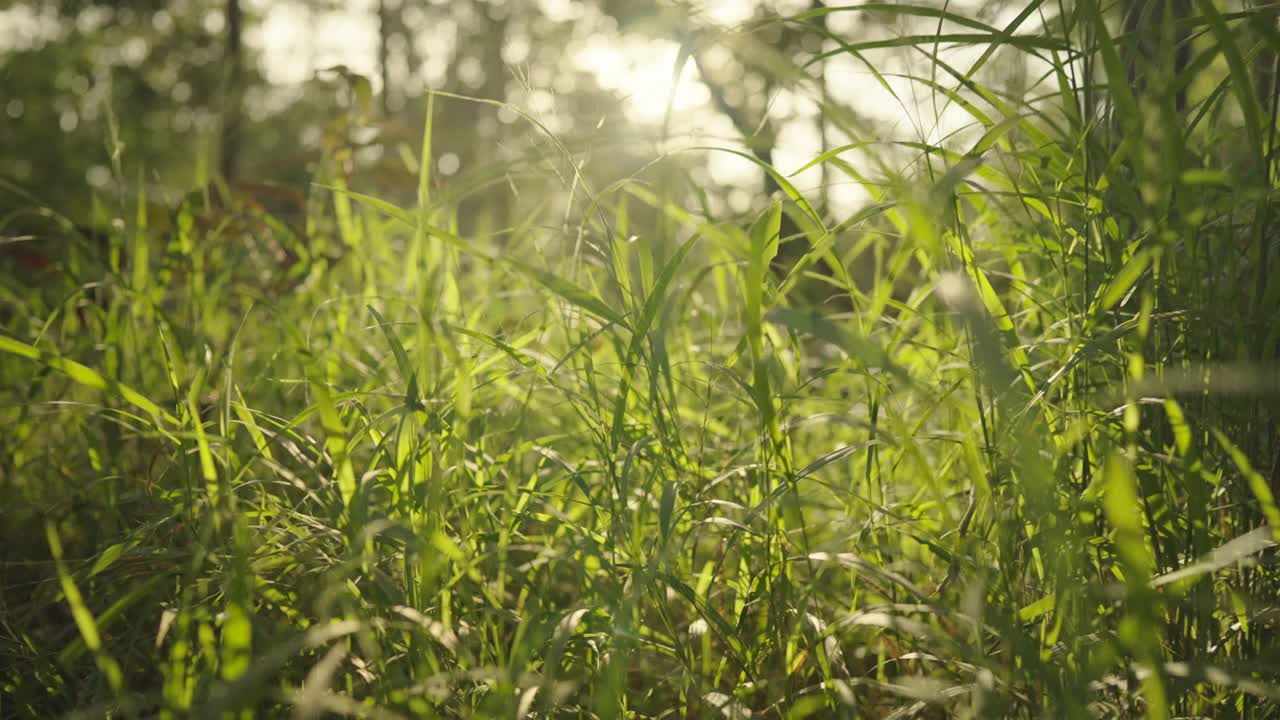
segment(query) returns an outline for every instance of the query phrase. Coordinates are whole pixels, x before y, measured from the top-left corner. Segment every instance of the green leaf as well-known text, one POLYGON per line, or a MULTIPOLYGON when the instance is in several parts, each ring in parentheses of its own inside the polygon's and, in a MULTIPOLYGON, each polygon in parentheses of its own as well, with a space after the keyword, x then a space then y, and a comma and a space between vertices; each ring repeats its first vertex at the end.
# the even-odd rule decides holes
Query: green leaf
MULTIPOLYGON (((774 179, 789 199, 808 215, 819 227, 825 229, 821 216, 788 179, 771 165, 761 160, 753 154, 723 147, 709 146, 693 147, 689 150, 725 152, 745 159, 758 166, 774 179)), ((766 211, 766 215, 773 210, 766 211)))
POLYGON ((1245 120, 1246 137, 1254 159, 1260 162, 1264 160, 1263 127, 1263 113, 1260 107, 1246 59, 1241 50, 1240 45, 1212 0, 1197 0, 1197 5, 1213 33, 1230 71, 1231 79, 1231 88, 1236 98, 1245 120))
POLYGON ((929 195, 933 202, 939 204, 949 202, 954 195, 956 188, 971 174, 983 164, 983 158, 977 154, 965 155, 958 163, 951 166, 946 172, 930 189, 929 195))
MULTIPOLYGON (((405 349, 393 327, 372 305, 365 306, 374 317, 390 346, 397 363, 402 378, 406 380, 408 387, 416 388, 416 373, 405 349)), ((415 393, 406 395, 406 403, 413 406, 419 402, 415 393)))
POLYGON ((664 266, 648 296, 632 331, 632 338, 628 354, 632 358, 638 356, 642 344, 666 299, 666 291, 677 271, 682 267, 684 260, 700 236, 695 233, 679 247, 664 266))
POLYGON ((528 275, 558 296, 572 304, 614 324, 627 328, 626 319, 610 307, 601 299, 595 296, 588 291, 555 273, 534 266, 512 258, 505 258, 505 263, 528 275))
POLYGON ((110 546, 103 551, 90 569, 89 576, 93 577, 109 567, 122 556, 126 549, 132 547, 135 543, 117 543, 110 546))
POLYGON ((348 455, 348 445, 347 430, 327 385, 322 382, 312 382, 310 386, 317 400, 316 404, 326 436, 326 447, 333 461, 337 483, 344 508, 349 507, 355 495, 357 484, 352 464, 348 455))
POLYGON ((1142 503, 1138 493, 1137 480, 1129 461, 1119 451, 1111 453, 1106 460, 1103 469, 1104 487, 1103 508, 1107 519, 1115 531, 1115 547, 1127 579, 1132 584, 1146 584, 1150 579, 1155 562, 1145 540, 1145 534, 1142 517, 1142 503))
POLYGON ((389 202, 373 196, 350 190, 344 187, 333 186, 320 183, 311 183, 315 186, 342 195, 347 196, 365 206, 383 213, 412 227, 416 227, 418 223, 415 215, 389 202))
POLYGON ((118 664, 104 649, 96 620, 86 604, 65 563, 63 549, 56 529, 53 523, 47 522, 45 526, 46 537, 65 599, 71 611, 73 620, 85 645, 95 656, 99 668, 106 677, 112 690, 119 692, 123 684, 123 675, 118 664))
POLYGON ((1087 20, 1092 26, 1098 49, 1106 73, 1107 85, 1110 97, 1116 105, 1116 114, 1124 127, 1126 135, 1133 136, 1139 135, 1141 130, 1141 118, 1137 102, 1128 79, 1128 74, 1118 52, 1107 22, 1102 13, 1098 0, 1087 0, 1080 4, 1087 20))
POLYGON ((843 460, 857 452, 880 444, 880 440, 873 439, 840 447, 819 457, 806 466, 797 474, 796 479, 800 480, 813 474, 827 466, 843 460))
POLYGON ((211 502, 216 505, 219 497, 218 475, 211 448, 200 414, 200 408, 194 395, 188 395, 187 404, 192 430, 196 437, 198 456, 202 478, 205 482, 208 495, 211 502))
POLYGON ((1220 444, 1227 452, 1246 481, 1250 489, 1260 506, 1263 515, 1271 529, 1274 538, 1280 542, 1280 509, 1278 509, 1274 495, 1266 479, 1252 467, 1251 463, 1242 451, 1223 433, 1215 428, 1212 432, 1220 444))
POLYGON ((1229 541, 1216 548, 1198 560, 1154 579, 1151 584, 1153 588, 1176 583, 1180 586, 1205 575, 1224 569, 1280 543, 1270 527, 1262 526, 1229 541))
POLYGON ((1037 601, 1021 608, 1018 614, 1020 620, 1025 622, 1033 620, 1053 610, 1056 605, 1056 595, 1049 594, 1037 601))
POLYGON ((664 483, 659 508, 659 525, 664 542, 668 539, 672 528, 671 523, 678 491, 678 486, 674 480, 667 479, 664 483))
POLYGON ((143 181, 141 169, 139 169, 139 176, 137 184, 138 191, 135 226, 133 230, 133 241, 131 250, 132 280, 132 289, 140 297, 146 297, 151 273, 149 258, 150 245, 147 228, 147 206, 145 189, 147 184, 143 181))
POLYGON ((753 365, 753 396, 764 425, 774 431, 775 415, 767 370, 763 358, 763 317, 764 293, 769 265, 777 253, 781 221, 781 203, 775 200, 753 224, 750 230, 750 247, 747 270, 743 292, 746 304, 746 332, 749 350, 753 365))
POLYGON ((63 373, 79 385, 110 392, 155 418, 176 425, 178 420, 137 391, 122 384, 105 378, 96 371, 78 362, 42 352, 35 347, 6 336, 0 335, 0 352, 6 352, 38 362, 63 373))
POLYGON ((432 151, 432 139, 433 129, 435 92, 427 91, 427 102, 419 165, 418 190, 417 196, 418 206, 418 219, 422 224, 426 224, 430 195, 430 182, 432 151))
POLYGON ((1098 311, 1103 312, 1108 310, 1121 300, 1137 282, 1141 277, 1150 263, 1153 254, 1150 249, 1144 249, 1134 254, 1126 263, 1101 293, 1098 303, 1098 311))

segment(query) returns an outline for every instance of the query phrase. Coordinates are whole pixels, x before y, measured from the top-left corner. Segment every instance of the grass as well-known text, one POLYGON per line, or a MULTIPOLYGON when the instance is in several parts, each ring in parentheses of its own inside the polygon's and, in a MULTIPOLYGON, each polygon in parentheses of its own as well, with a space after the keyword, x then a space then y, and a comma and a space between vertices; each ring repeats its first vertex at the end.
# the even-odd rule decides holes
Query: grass
MULTIPOLYGON (((7 273, 0 344, 0 485, 5 496, 0 604, 0 715, 7 717, 916 717, 1275 717, 1280 705, 1277 633, 1277 349, 1280 294, 1273 199, 1275 91, 1252 80, 1280 39, 1266 10, 1225 13, 1206 1, 1186 20, 1192 60, 1176 77, 1149 60, 1145 89, 1127 83, 1126 56, 1138 39, 1117 32, 1108 9, 1088 1, 1073 7, 1035 4, 1004 29, 942 10, 897 8, 933 27, 891 42, 927 63, 913 83, 969 113, 972 131, 943 145, 904 141, 825 153, 814 161, 872 193, 873 204, 851 217, 830 217, 780 176, 786 196, 742 220, 679 201, 696 190, 669 159, 633 177, 600 182, 556 139, 565 186, 506 232, 461 236, 457 198, 438 193, 423 162, 416 202, 383 201, 322 171, 304 243, 286 222, 189 201, 158 218, 137 186, 119 178, 121 218, 102 249, 64 228, 65 255, 41 283, 7 273), (1003 95, 981 67, 1030 53, 1044 72, 1036 94, 1003 95), (938 49, 953 42, 990 50, 966 67, 952 67, 938 49)), ((855 143, 873 139, 834 104, 823 111, 855 143)), ((863 59, 875 48, 840 39, 832 51, 863 59)), ((427 125, 421 150, 448 144, 427 125)))

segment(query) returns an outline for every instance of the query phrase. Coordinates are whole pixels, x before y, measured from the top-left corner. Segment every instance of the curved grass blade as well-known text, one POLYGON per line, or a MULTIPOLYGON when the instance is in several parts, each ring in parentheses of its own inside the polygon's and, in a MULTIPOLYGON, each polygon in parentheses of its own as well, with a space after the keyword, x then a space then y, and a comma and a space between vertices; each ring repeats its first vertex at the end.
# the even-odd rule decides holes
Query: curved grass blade
POLYGON ((179 423, 177 419, 140 393, 127 386, 106 378, 96 371, 76 361, 48 354, 32 346, 7 336, 0 335, 0 351, 20 356, 45 365, 66 375, 75 382, 84 386, 112 393, 156 419, 175 425, 179 423))

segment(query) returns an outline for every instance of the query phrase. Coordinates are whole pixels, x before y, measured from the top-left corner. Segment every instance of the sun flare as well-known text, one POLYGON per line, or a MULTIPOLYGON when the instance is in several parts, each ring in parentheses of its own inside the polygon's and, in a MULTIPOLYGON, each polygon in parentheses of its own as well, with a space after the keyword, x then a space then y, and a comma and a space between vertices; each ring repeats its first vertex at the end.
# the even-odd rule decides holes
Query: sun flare
POLYGON ((593 73, 601 85, 625 95, 628 113, 644 120, 653 121, 662 119, 669 102, 674 112, 686 111, 706 103, 708 99, 706 87, 697 80, 690 64, 686 62, 677 75, 675 65, 679 56, 679 45, 673 42, 662 40, 633 41, 620 44, 601 39, 590 41, 576 56, 580 67, 593 73))

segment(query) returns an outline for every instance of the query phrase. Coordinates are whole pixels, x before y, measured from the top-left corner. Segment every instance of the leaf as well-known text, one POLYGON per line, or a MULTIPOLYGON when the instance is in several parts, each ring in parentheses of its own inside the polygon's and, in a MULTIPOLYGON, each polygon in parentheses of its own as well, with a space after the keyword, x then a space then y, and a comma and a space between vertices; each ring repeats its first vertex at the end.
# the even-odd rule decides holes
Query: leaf
POLYGON ((682 266, 684 260, 700 236, 696 233, 679 247, 662 269, 644 305, 632 331, 633 335, 628 354, 633 358, 637 356, 642 343, 666 298, 666 291, 676 273, 682 266))
POLYGON ((1112 279, 1102 292, 1098 304, 1098 311, 1100 312, 1108 310, 1121 300, 1141 277, 1152 259, 1152 252, 1148 249, 1135 253, 1112 279))
POLYGON ((17 355, 38 362, 63 373, 76 383, 92 388, 111 392, 131 404, 155 418, 174 424, 178 424, 178 420, 137 391, 115 381, 106 379, 96 371, 78 362, 45 353, 32 346, 9 337, 0 335, 0 351, 17 355))
POLYGON ((1211 0, 1197 0, 1197 4, 1217 41, 1217 45, 1228 65, 1231 77, 1231 87, 1245 120, 1246 137, 1254 158, 1260 160, 1264 160, 1263 135, 1263 113, 1260 107, 1245 57, 1240 48, 1240 44, 1227 26, 1223 17, 1211 0))
POLYGON ((146 297, 148 289, 148 282, 151 276, 149 257, 149 240, 147 228, 147 205, 145 189, 146 185, 140 168, 137 185, 138 191, 135 226, 133 230, 133 241, 131 249, 132 281, 132 290, 140 296, 146 297))
POLYGON ((1053 610, 1056 605, 1056 596, 1053 594, 1049 594, 1039 600, 1024 607, 1018 613, 1019 619, 1025 622, 1033 620, 1053 610))
POLYGON ((458 638, 454 631, 439 621, 424 614, 418 610, 407 606, 396 605, 391 607, 393 611, 423 628, 433 640, 451 652, 456 652, 459 644, 458 638))
POLYGON ((64 597, 71 611, 73 620, 85 645, 95 656, 99 668, 106 676, 110 687, 117 692, 122 688, 123 676, 118 664, 104 649, 95 618, 87 606, 66 565, 60 539, 53 522, 45 522, 46 537, 55 565, 64 597))
POLYGON ((415 215, 389 202, 376 197, 350 190, 346 188, 317 183, 311 183, 315 186, 338 194, 347 196, 361 204, 383 213, 412 227, 416 227, 418 223, 415 215))
POLYGON ((105 549, 99 556, 91 568, 89 573, 89 577, 93 577, 108 568, 117 561, 132 544, 127 546, 126 543, 116 543, 105 549))
POLYGON ((586 290, 556 274, 512 258, 503 258, 503 262, 530 276, 546 288, 570 303, 623 328, 629 327, 626 320, 603 301, 586 290))
POLYGON ((1128 460, 1119 451, 1111 453, 1106 460, 1103 469, 1104 486, 1103 509, 1107 519, 1115 531, 1115 547, 1127 579, 1132 584, 1144 584, 1149 581, 1154 565, 1154 560, 1145 542, 1145 533, 1141 513, 1142 504, 1138 492, 1136 477, 1128 460))
POLYGON ((759 536, 760 533, 741 523, 725 517, 719 516, 715 516, 702 519, 698 524, 708 524, 731 528, 752 535, 759 536))
POLYGON ((1280 544, 1271 527, 1262 526, 1229 541, 1216 548, 1197 561, 1155 578, 1151 584, 1153 588, 1194 579, 1224 569, 1260 552, 1280 544))
POLYGON ((338 487, 344 508, 349 507, 355 495, 357 483, 348 453, 347 431, 328 387, 322 382, 313 381, 310 386, 317 400, 316 404, 326 436, 325 446, 332 459, 338 487))
POLYGON ((946 235, 952 249, 962 260, 968 272, 947 277, 939 286, 939 291, 952 296, 948 303, 960 310, 974 336, 975 358, 980 366, 990 374, 988 382, 1002 391, 1008 387, 1014 373, 1019 374, 1031 394, 1035 395, 1037 391, 1029 366, 1029 360, 1014 326, 1011 315, 975 257, 971 248, 951 232, 946 235), (973 295, 981 302, 977 307, 971 300, 973 295))
MULTIPOLYGON (((518 348, 496 337, 458 325, 449 325, 450 330, 478 340, 500 351, 520 365, 544 378, 548 378, 548 372, 538 361, 518 348)), ((537 334, 532 332, 529 337, 537 334)))
POLYGON ((844 459, 857 452, 880 444, 880 440, 874 439, 840 447, 818 458, 805 467, 797 474, 796 479, 800 480, 813 474, 827 466, 844 459))
MULTIPOLYGON (((130 586, 128 591, 116 599, 108 608, 94 619, 100 633, 108 628, 117 620, 124 617, 125 611, 142 601, 154 597, 153 593, 164 583, 171 581, 171 573, 167 571, 158 571, 142 582, 130 586)), ((77 661, 82 654, 88 650, 83 637, 78 635, 57 654, 57 662, 69 665, 77 661)))
POLYGON ((249 671, 252 652, 252 620, 248 609, 243 602, 229 602, 226 608, 222 629, 222 662, 221 675, 224 680, 231 681, 249 671))
POLYGON ((417 374, 402 343, 391 324, 371 305, 366 306, 378 323, 391 348, 402 378, 406 380, 405 403, 412 408, 417 408, 422 403, 418 395, 417 374))
POLYGON ((280 669, 297 658, 297 654, 309 648, 316 648, 358 632, 366 627, 357 620, 333 620, 314 625, 304 632, 287 639, 280 639, 254 659, 248 670, 232 680, 219 683, 209 689, 207 699, 191 711, 191 717, 212 720, 222 718, 225 713, 252 703, 278 681, 280 669))
POLYGON ((1265 478, 1253 468, 1251 463, 1242 451, 1223 433, 1215 428, 1212 433, 1232 459, 1237 468, 1244 477, 1251 491, 1261 507, 1262 513, 1271 529, 1275 540, 1280 541, 1280 511, 1277 507, 1273 493, 1265 478))
POLYGON ((274 459, 269 443, 260 426, 255 419, 252 412, 246 404, 242 393, 237 386, 235 394, 239 401, 230 404, 242 426, 247 429, 259 454, 270 460, 274 459))
POLYGON ((763 362, 763 322, 764 290, 769 265, 777 253, 781 221, 781 203, 775 200, 753 224, 750 230, 750 247, 747 270, 743 292, 746 303, 746 331, 748 347, 753 365, 753 396, 764 425, 772 429, 775 419, 768 375, 763 362))
POLYGON ((1179 455, 1185 457, 1190 453, 1192 437, 1191 429, 1179 404, 1173 397, 1167 397, 1164 402, 1167 417, 1174 436, 1175 446, 1179 455))
MULTIPOLYGON (((625 360, 624 371, 615 402, 610 436, 616 440, 621 437, 631 388, 631 367, 641 353, 645 339, 666 298, 666 290, 675 274, 698 237, 694 233, 677 251, 664 266, 647 298, 635 326, 632 330, 632 336, 625 360)), ((661 354, 661 340, 653 344, 661 354)))
POLYGON ((386 201, 342 188, 318 184, 316 185, 343 195, 386 214, 445 242, 471 255, 507 265, 527 275, 568 302, 610 322, 625 328, 628 326, 625 318, 606 303, 586 290, 552 272, 537 267, 511 257, 495 257, 483 253, 459 236, 437 227, 426 224, 412 214, 386 201))
POLYGON ((210 445, 204 427, 204 423, 200 416, 198 405, 194 397, 189 396, 187 400, 192 429, 196 437, 198 456, 202 478, 205 482, 210 501, 216 505, 218 500, 218 476, 210 445))
POLYGON ((659 525, 664 542, 669 538, 672 527, 671 522, 678 491, 678 487, 675 481, 669 479, 664 481, 663 490, 659 506, 659 525))
POLYGON ((1116 106, 1115 112, 1124 127, 1126 136, 1139 136, 1141 119, 1136 98, 1128 79, 1128 74, 1117 50, 1107 22, 1102 13, 1098 0, 1086 0, 1081 6, 1086 18, 1093 26, 1093 32, 1106 74, 1108 94, 1116 106))
POLYGON ((741 662, 740 650, 741 642, 732 628, 722 615, 709 605, 701 601, 693 589, 677 577, 661 571, 657 576, 666 583, 676 593, 690 603, 702 618, 708 622, 710 626, 714 628, 736 661, 741 662))
MULTIPOLYGON (((821 216, 787 178, 779 172, 771 165, 761 160, 753 154, 723 147, 707 146, 688 148, 694 151, 709 151, 724 152, 738 156, 747 160, 758 166, 774 179, 785 194, 819 226, 825 230, 821 216)), ((771 208, 766 214, 773 212, 771 208)))
POLYGON ((422 141, 421 158, 419 162, 418 193, 418 220, 425 225, 427 218, 427 210, 430 198, 430 180, 435 93, 428 90, 426 112, 422 141))
POLYGON ((983 164, 983 158, 978 154, 964 156, 958 163, 951 166, 946 172, 930 189, 929 196, 934 203, 941 203, 948 202, 953 196, 957 187, 972 173, 983 164))

